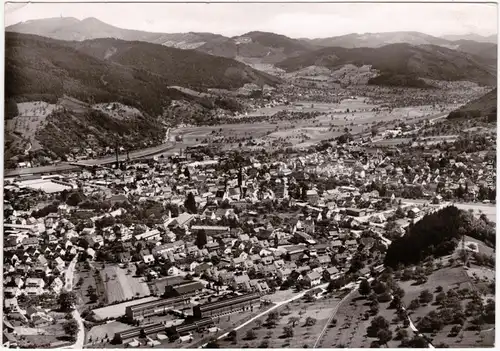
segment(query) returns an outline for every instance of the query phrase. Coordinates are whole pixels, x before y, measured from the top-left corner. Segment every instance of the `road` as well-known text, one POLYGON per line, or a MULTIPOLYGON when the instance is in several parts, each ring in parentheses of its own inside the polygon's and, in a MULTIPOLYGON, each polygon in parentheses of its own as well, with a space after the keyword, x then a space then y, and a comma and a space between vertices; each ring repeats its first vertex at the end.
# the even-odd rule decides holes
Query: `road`
POLYGON ((313 348, 317 348, 317 346, 323 337, 328 327, 331 323, 338 310, 340 306, 349 296, 358 289, 355 288, 349 292, 344 298, 340 300, 333 311, 331 315, 317 339, 313 347, 313 348))
MULTIPOLYGON (((62 348, 67 349, 83 349, 85 335, 85 331, 83 321, 77 308, 75 305, 73 310, 72 315, 78 325, 78 331, 75 343, 72 345, 62 348)), ((73 286, 74 274, 74 270, 75 270, 78 257, 78 253, 70 263, 66 271, 65 278, 65 291, 72 291, 73 286)))

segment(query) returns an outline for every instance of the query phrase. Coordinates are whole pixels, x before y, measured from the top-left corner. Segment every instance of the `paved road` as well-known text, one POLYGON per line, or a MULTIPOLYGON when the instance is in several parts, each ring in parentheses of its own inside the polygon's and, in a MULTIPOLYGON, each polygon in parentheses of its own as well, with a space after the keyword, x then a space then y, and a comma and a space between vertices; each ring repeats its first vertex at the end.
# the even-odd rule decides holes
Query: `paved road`
MULTIPOLYGON (((83 349, 84 342, 85 332, 83 321, 78 310, 75 305, 75 307, 72 313, 73 318, 75 319, 78 325, 78 331, 75 343, 69 346, 63 347, 65 349, 83 349)), ((65 278, 65 287, 66 291, 72 291, 73 285, 74 275, 74 271, 76 266, 78 255, 78 253, 70 263, 66 271, 65 278)))

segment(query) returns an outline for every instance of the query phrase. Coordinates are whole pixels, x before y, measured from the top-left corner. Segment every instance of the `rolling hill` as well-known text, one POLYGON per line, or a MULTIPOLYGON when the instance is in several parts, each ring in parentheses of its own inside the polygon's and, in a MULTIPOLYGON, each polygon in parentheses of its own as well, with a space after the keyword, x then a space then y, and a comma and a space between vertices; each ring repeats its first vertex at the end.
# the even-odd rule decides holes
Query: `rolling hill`
POLYGON ((489 121, 496 121, 497 119, 496 115, 497 105, 497 87, 483 96, 477 99, 470 102, 456 110, 450 113, 447 118, 451 119, 460 118, 475 118, 487 116, 489 121))
POLYGON ((302 53, 308 52, 318 48, 311 44, 300 40, 294 39, 281 35, 266 32, 254 31, 243 35, 223 40, 217 40, 209 42, 196 49, 212 55, 234 58, 260 58, 262 63, 275 63, 290 57, 296 56, 302 53))
POLYGON ((81 41, 102 38, 112 38, 130 41, 143 41, 183 49, 194 49, 209 41, 227 38, 220 35, 209 33, 158 33, 126 29, 119 28, 105 23, 95 18, 88 18, 81 20, 69 17, 63 17, 61 18, 54 18, 34 20, 19 23, 6 28, 6 32, 13 32, 43 36, 59 40, 76 41, 81 41))
POLYGON ((353 64, 357 66, 370 65, 375 69, 379 70, 381 74, 408 75, 414 77, 453 81, 466 80, 486 85, 496 85, 496 67, 492 67, 490 63, 477 56, 472 55, 434 45, 426 45, 414 46, 407 44, 392 44, 377 48, 355 48, 351 49, 338 47, 325 48, 303 54, 296 57, 287 59, 276 65, 288 72, 296 71, 309 66, 321 66, 331 69, 335 69, 347 64, 353 64))
POLYGON ((445 46, 449 45, 449 40, 444 39, 418 32, 384 32, 382 33, 367 33, 361 34, 353 33, 340 36, 326 38, 310 39, 312 40, 304 39, 314 45, 324 47, 335 47, 354 48, 365 47, 376 48, 391 44, 404 43, 415 45, 423 45, 427 44, 445 46))
MULTIPOLYGON (((129 143, 130 148, 145 147, 144 142, 160 143, 165 134, 165 122, 171 122, 169 111, 173 100, 183 100, 202 109, 198 119, 209 116, 211 111, 218 107, 228 110, 239 107, 229 98, 206 98, 193 96, 173 87, 177 86, 200 90, 211 88, 234 89, 242 87, 246 84, 275 85, 279 80, 231 59, 213 56, 191 50, 183 50, 139 41, 131 42, 115 39, 98 39, 82 41, 61 41, 39 36, 15 33, 6 33, 5 86, 6 105, 12 107, 13 103, 43 101, 63 107, 47 116, 45 123, 37 129, 35 139, 43 147, 42 151, 63 158, 71 149, 85 146, 98 150, 113 145, 117 137, 129 143), (125 119, 114 118, 109 114, 94 110, 91 105, 98 103, 116 103, 136 108, 141 114, 125 119), (60 104, 68 96, 82 101, 84 108, 76 108, 60 104)), ((11 157, 27 143, 25 135, 10 139, 9 150, 11 157)), ((16 118, 14 108, 7 109, 10 118, 16 118)))
POLYGON ((360 34, 354 33, 335 37, 312 39, 295 39, 273 33, 254 31, 230 38, 218 34, 189 32, 190 33, 157 33, 119 28, 105 23, 95 18, 88 18, 81 20, 69 17, 61 17, 26 21, 7 27, 5 31, 44 36, 58 40, 73 41, 83 41, 95 39, 110 38, 128 41, 141 41, 175 48, 195 50, 212 55, 236 59, 256 67, 260 64, 272 64, 325 47, 362 48, 377 48, 388 45, 406 43, 414 46, 423 45, 436 45, 461 51, 483 57, 491 62, 496 61, 496 36, 484 37, 473 34, 462 36, 437 37, 418 32, 400 32, 368 33, 360 34))
POLYGON ((195 89, 212 88, 232 89, 240 87, 247 83, 274 85, 278 80, 261 72, 256 71, 245 65, 230 59, 216 57, 190 50, 183 50, 142 42, 129 42, 113 39, 101 39, 79 42, 62 41, 31 35, 6 33, 6 98, 14 98, 18 101, 54 99, 64 94, 75 97, 83 101, 108 102, 118 101, 153 115, 159 115, 172 99, 179 96, 179 91, 167 86, 176 85, 195 89))
POLYGON ((470 40, 478 42, 491 43, 497 44, 497 35, 494 34, 489 36, 484 36, 472 33, 468 33, 470 34, 458 35, 446 35, 441 37, 441 38, 452 41, 465 40, 470 40))

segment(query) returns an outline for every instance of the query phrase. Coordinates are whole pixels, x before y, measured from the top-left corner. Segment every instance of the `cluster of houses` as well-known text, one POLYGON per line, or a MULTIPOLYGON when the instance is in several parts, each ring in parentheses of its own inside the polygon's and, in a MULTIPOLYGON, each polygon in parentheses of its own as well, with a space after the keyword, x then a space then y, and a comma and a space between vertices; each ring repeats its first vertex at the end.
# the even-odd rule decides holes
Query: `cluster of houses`
MULTIPOLYGON (((391 241, 385 237, 387 222, 396 221, 402 236, 407 225, 433 210, 432 206, 406 204, 397 198, 410 197, 426 199, 435 204, 455 194, 457 187, 464 186, 474 199, 481 186, 493 187, 494 165, 485 156, 458 154, 440 167, 440 155, 432 151, 408 155, 394 148, 382 150, 353 144, 346 144, 269 159, 264 156, 251 156, 229 170, 224 165, 232 161, 227 157, 192 161, 188 155, 132 163, 120 168, 102 168, 53 176, 75 187, 70 192, 49 194, 19 186, 19 179, 7 180, 9 193, 4 202, 4 306, 7 316, 22 322, 23 318, 40 319, 44 314, 36 305, 28 311, 20 311, 17 300, 22 295, 60 294, 64 285, 66 264, 81 252, 86 259, 118 264, 134 264, 152 286, 165 277, 191 275, 195 280, 151 291, 162 298, 185 300, 204 291, 223 289, 254 297, 274 293, 277 289, 314 287, 339 278, 351 268, 354 257, 365 254, 371 263, 358 270, 364 276, 383 261, 382 246, 387 247, 391 241), (31 196, 45 201, 34 208, 25 205, 31 196)), ((203 319, 211 309, 196 308, 193 314, 203 319)))

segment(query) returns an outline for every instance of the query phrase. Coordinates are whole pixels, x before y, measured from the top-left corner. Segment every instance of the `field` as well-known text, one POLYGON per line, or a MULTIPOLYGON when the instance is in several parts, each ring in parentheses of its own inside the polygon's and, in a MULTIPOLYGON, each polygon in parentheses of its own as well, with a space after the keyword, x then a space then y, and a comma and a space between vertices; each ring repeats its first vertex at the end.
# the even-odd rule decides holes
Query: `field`
MULTIPOLYGON (((436 288, 441 287, 444 293, 451 289, 456 290, 464 289, 475 290, 482 285, 486 285, 488 280, 494 278, 494 272, 484 267, 478 267, 472 264, 471 267, 466 269, 460 266, 456 267, 448 267, 434 271, 428 278, 427 282, 421 285, 415 285, 410 282, 400 282, 399 285, 406 291, 403 300, 407 306, 413 299, 417 299, 421 291, 426 290, 436 295, 436 288), (478 283, 473 283, 472 279, 474 272, 479 279, 478 283)), ((481 332, 466 330, 466 328, 462 329, 458 336, 450 336, 449 334, 453 325, 445 325, 437 334, 427 335, 432 338, 433 345, 444 343, 452 347, 468 347, 491 346, 491 332, 490 327, 486 326, 481 332)), ((424 305, 420 305, 415 311, 411 311, 410 317, 415 324, 422 318, 430 312, 439 308, 432 303, 424 305)), ((471 300, 467 298, 460 301, 464 309, 471 300)), ((491 294, 485 297, 495 298, 491 294)))
MULTIPOLYGON (((401 108, 396 108, 391 111, 372 111, 374 107, 379 106, 368 103, 368 98, 345 99, 340 104, 326 103, 297 102, 293 105, 283 105, 272 107, 259 108, 245 116, 234 117, 234 123, 215 126, 183 127, 172 130, 172 135, 183 135, 183 142, 178 142, 174 148, 164 153, 165 156, 179 153, 181 149, 205 142, 211 143, 215 137, 222 137, 226 139, 224 143, 218 144, 227 149, 234 149, 239 143, 230 143, 227 139, 241 138, 246 139, 251 137, 255 140, 270 143, 278 141, 291 144, 295 147, 305 147, 320 141, 335 138, 344 133, 345 128, 349 129, 350 133, 356 134, 369 132, 372 125, 381 122, 391 123, 398 119, 410 123, 423 119, 435 118, 447 114, 429 106, 424 106, 401 108), (238 123, 238 121, 253 116, 271 116, 280 111, 305 112, 317 112, 321 114, 315 118, 291 121, 281 121, 270 123, 238 123)), ((451 106, 446 107, 451 110, 451 106)))
POLYGON ((37 130, 42 127, 46 117, 56 109, 57 105, 47 103, 40 101, 33 102, 18 103, 19 116, 6 121, 6 131, 15 132, 21 134, 23 138, 29 140, 31 144, 31 148, 28 147, 29 150, 37 150, 41 148, 40 144, 35 139, 35 135, 37 130))
POLYGON ((487 204, 479 203, 456 203, 454 204, 457 208, 462 209, 467 211, 471 209, 472 209, 475 215, 478 216, 483 213, 487 216, 488 219, 493 222, 496 222, 496 205, 487 204))
POLYGON ((119 119, 124 119, 131 118, 137 116, 142 116, 142 113, 138 109, 118 103, 114 103, 117 109, 111 110, 106 109, 111 104, 105 103, 97 104, 92 106, 92 108, 100 111, 105 113, 114 118, 119 119))
POLYGON ((307 347, 312 348, 321 332, 337 306, 340 299, 336 297, 328 297, 312 302, 306 302, 303 300, 298 300, 280 307, 276 310, 280 315, 276 326, 272 327, 266 325, 267 315, 258 319, 260 322, 254 321, 245 326, 237 331, 237 339, 236 343, 227 339, 223 339, 218 342, 220 346, 226 348, 244 347, 255 348, 260 346, 264 340, 268 343, 268 348, 302 348, 307 347), (293 328, 293 336, 284 336, 284 328, 289 326, 293 328), (309 317, 316 321, 311 325, 306 325, 306 319, 309 317), (293 324, 293 319, 297 319, 294 327, 293 324))
MULTIPOLYGON (((340 347, 353 348, 370 348, 370 343, 378 339, 367 337, 367 328, 371 325, 371 320, 375 317, 364 318, 364 314, 370 310, 369 302, 366 298, 361 296, 357 290, 350 295, 348 299, 342 302, 334 318, 337 321, 335 326, 331 324, 328 327, 318 346, 322 348, 336 348, 340 347)), ((382 316, 391 323, 390 328, 394 336, 397 327, 403 327, 402 322, 396 323, 391 322, 396 315, 396 309, 388 309, 389 302, 379 303, 380 309, 378 316, 382 316)), ((400 342, 392 339, 387 345, 393 349, 399 346, 400 342)), ((412 333, 409 328, 408 332, 411 337, 412 333)))
POLYGON ((15 330, 18 336, 17 339, 21 347, 22 345, 32 348, 41 347, 43 345, 52 345, 52 347, 60 346, 68 343, 67 338, 62 326, 66 321, 64 313, 49 312, 49 316, 52 317, 54 322, 50 322, 37 328, 15 327, 15 330))
POLYGON ((147 296, 151 293, 143 277, 138 278, 133 276, 134 272, 134 268, 131 269, 132 273, 127 276, 127 270, 114 265, 108 265, 100 271, 101 277, 105 285, 106 294, 108 303, 130 299, 134 297, 147 296))
POLYGON ((129 325, 119 322, 114 321, 112 322, 92 327, 86 334, 85 339, 85 345, 95 347, 95 344, 101 343, 103 339, 109 338, 111 340, 115 333, 130 329, 133 327, 129 325))

